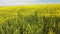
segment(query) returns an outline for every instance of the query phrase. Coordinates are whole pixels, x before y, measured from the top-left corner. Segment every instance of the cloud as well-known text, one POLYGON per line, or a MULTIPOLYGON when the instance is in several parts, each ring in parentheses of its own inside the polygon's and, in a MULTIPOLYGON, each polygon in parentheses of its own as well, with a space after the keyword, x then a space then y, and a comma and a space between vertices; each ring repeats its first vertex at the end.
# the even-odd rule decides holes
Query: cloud
POLYGON ((36 0, 0 0, 2 2, 19 2, 24 1, 22 2, 29 1, 38 1, 36 0))
POLYGON ((55 3, 60 3, 60 0, 53 0, 55 1, 51 0, 0 0, 0 6, 11 5, 21 5, 32 4, 44 4, 55 3))
POLYGON ((33 4, 34 1, 37 1, 35 0, 0 0, 0 6, 3 5, 24 5, 29 4, 33 4))

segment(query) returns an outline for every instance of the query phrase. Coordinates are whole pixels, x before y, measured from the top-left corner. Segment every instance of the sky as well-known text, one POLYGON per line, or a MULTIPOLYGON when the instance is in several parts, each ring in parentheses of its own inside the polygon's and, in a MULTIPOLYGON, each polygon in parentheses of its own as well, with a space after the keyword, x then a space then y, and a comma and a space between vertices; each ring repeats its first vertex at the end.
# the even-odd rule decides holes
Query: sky
POLYGON ((13 5, 25 5, 36 4, 60 4, 60 0, 0 0, 0 6, 6 6, 10 5, 8 6, 13 5))

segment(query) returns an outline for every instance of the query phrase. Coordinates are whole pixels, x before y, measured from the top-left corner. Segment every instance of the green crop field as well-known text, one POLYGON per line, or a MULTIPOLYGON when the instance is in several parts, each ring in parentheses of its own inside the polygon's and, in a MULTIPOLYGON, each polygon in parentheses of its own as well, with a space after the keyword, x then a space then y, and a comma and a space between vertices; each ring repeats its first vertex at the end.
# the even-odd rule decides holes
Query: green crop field
POLYGON ((60 4, 56 4, 52 5, 34 5, 30 6, 32 5, 28 6, 1 6, 0 9, 0 34, 60 34, 60 4))

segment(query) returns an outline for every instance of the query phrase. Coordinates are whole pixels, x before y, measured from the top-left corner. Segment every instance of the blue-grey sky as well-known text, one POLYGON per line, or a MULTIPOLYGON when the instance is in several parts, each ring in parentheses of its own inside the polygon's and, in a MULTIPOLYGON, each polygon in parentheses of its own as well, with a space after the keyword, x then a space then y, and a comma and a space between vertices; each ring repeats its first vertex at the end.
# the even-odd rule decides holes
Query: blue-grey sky
POLYGON ((4 6, 8 5, 6 6, 11 5, 26 5, 29 4, 27 5, 32 4, 60 4, 60 0, 0 0, 0 6, 4 6))

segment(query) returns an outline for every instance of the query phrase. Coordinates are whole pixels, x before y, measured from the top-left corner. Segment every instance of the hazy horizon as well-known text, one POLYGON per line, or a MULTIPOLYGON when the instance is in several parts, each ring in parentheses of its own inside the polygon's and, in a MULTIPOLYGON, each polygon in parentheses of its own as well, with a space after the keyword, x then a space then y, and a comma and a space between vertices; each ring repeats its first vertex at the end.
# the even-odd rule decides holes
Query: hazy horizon
POLYGON ((60 0, 0 0, 0 6, 5 6, 16 5, 25 5, 36 4, 60 4, 60 0))

